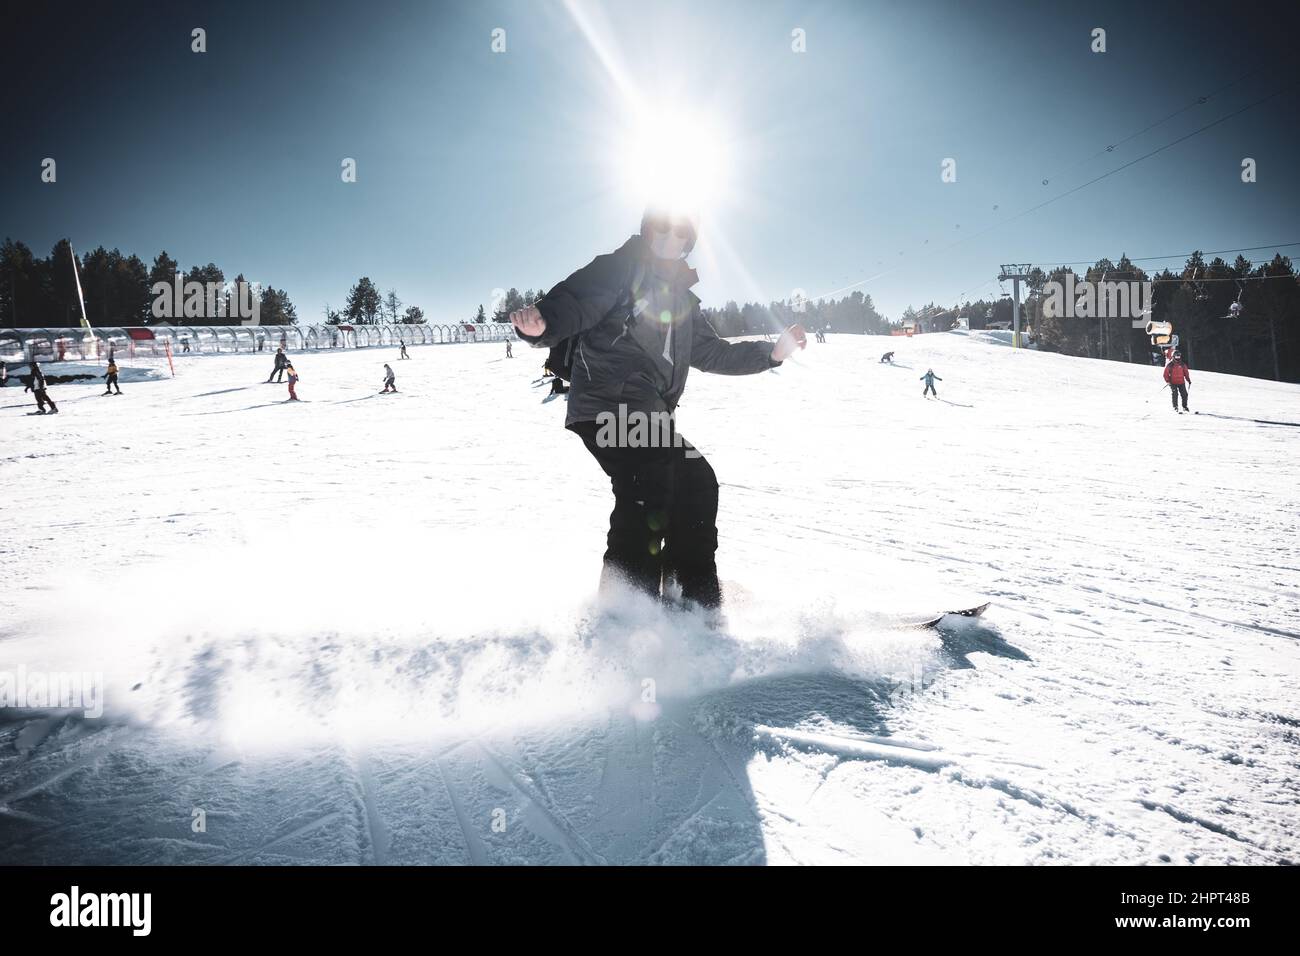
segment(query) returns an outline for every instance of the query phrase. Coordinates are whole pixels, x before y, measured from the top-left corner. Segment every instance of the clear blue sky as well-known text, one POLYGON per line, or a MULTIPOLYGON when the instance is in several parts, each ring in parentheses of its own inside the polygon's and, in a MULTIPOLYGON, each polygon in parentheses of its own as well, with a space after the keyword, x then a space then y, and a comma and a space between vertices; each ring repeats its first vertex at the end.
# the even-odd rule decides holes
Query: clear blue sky
POLYGON ((351 283, 364 274, 437 320, 465 319, 500 286, 546 287, 636 230, 641 206, 622 173, 634 124, 628 96, 665 100, 714 119, 727 140, 726 197, 706 210, 697 262, 705 304, 828 292, 891 269, 862 287, 895 319, 906 305, 996 293, 998 264, 1152 255, 1300 240, 1295 89, 1057 203, 998 227, 1016 214, 1294 81, 1294 22, 1282 6, 1244 17, 1221 5, 1094 3, 1052 9, 1036 2, 581 3, 521 2, 318 4, 130 4, 108 11, 22 13, 5 49, 21 80, 2 91, 7 126, 0 148, 0 233, 24 241, 42 256, 64 235, 82 252, 100 244, 151 259, 163 247, 186 267, 208 262, 288 290, 302 321, 319 321, 325 302, 340 306, 351 283), (1260 71, 1099 159, 1079 161, 1257 67, 1260 71), (39 163, 47 155, 58 160, 58 184, 39 183, 39 163), (1259 163, 1259 183, 1242 185, 1239 164, 1248 155, 1259 163), (207 28, 209 53, 189 52, 193 26, 207 28), (1107 28, 1108 53, 1091 53, 1089 30, 1107 28), (342 158, 358 160, 358 183, 340 182, 342 158), (957 159, 957 183, 940 182, 940 161, 957 159), (505 28, 507 53, 491 52, 491 30, 505 28), (807 53, 790 50, 794 28, 806 30, 807 53))

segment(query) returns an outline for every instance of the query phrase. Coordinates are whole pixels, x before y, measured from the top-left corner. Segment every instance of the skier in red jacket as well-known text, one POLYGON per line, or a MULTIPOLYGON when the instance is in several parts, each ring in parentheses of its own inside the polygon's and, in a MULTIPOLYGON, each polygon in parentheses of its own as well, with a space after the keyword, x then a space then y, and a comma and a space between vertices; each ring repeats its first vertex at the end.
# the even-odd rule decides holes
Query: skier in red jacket
POLYGON ((1179 399, 1180 395, 1182 402, 1182 411, 1188 411, 1188 386, 1190 382, 1190 370, 1179 352, 1175 352, 1171 361, 1164 369, 1164 379, 1171 389, 1171 397, 1174 410, 1178 411, 1179 399))

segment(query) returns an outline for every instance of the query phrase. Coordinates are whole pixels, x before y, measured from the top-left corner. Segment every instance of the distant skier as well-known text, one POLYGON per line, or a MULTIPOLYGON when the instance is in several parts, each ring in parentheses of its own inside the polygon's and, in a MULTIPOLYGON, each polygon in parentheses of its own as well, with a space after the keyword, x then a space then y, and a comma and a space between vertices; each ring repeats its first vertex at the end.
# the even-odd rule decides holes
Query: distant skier
POLYGON ((880 359, 880 364, 893 364, 894 351, 890 351, 883 354, 880 359))
POLYGON ((815 333, 815 340, 819 343, 826 343, 826 338, 825 329, 818 328, 815 333))
POLYGON ((542 381, 550 380, 551 390, 550 395, 557 395, 569 393, 570 387, 562 376, 555 370, 563 368, 564 356, 568 349, 568 342, 562 342, 550 350, 546 363, 544 363, 542 381))
POLYGON ((106 381, 106 391, 102 394, 106 396, 115 393, 119 395, 122 394, 118 382, 119 371, 114 359, 110 356, 105 377, 106 381))
POLYGON ((730 343, 719 337, 700 311, 700 301, 691 290, 699 276, 685 261, 697 239, 695 216, 648 209, 638 231, 613 253, 600 256, 557 285, 533 305, 510 313, 520 339, 553 350, 547 368, 555 373, 565 370, 555 363, 555 348, 577 342, 568 373, 571 381, 565 427, 577 434, 610 480, 616 504, 611 515, 601 583, 603 592, 618 577, 658 598, 667 576, 675 576, 684 601, 698 603, 715 615, 723 600, 716 566, 718 481, 708 461, 677 433, 673 415, 691 368, 734 375, 759 373, 775 367, 797 349, 806 347, 806 332, 797 324, 786 330, 775 344, 755 341, 730 343), (612 427, 615 420, 633 423, 625 429, 612 427))
POLYGON ((934 387, 934 381, 942 381, 942 378, 936 375, 932 369, 927 369, 927 372, 919 378, 925 381, 926 386, 922 396, 927 398, 929 394, 933 394, 937 399, 937 391, 934 387))
POLYGON ((383 386, 380 394, 397 392, 395 385, 395 376, 393 371, 389 365, 385 363, 384 366, 385 374, 383 386))
POLYGON ((282 347, 278 347, 274 357, 274 365, 272 373, 267 379, 267 383, 278 383, 282 381, 286 370, 289 366, 289 361, 282 347))
POLYGON ((512 344, 512 340, 507 340, 505 344, 506 344, 506 358, 513 358, 512 344))
POLYGON ((1170 385, 1172 402, 1175 412, 1179 410, 1179 398, 1181 397, 1183 413, 1189 411, 1188 404, 1188 386, 1190 382, 1190 370, 1179 352, 1174 352, 1172 359, 1165 368, 1163 374, 1165 382, 1170 385))
POLYGON ((30 382, 24 391, 32 391, 38 406, 38 414, 46 414, 46 407, 48 403, 50 413, 57 414, 59 409, 47 393, 47 384, 45 375, 36 362, 32 361, 30 365, 30 382))
POLYGON ((182 353, 188 353, 191 351, 189 337, 183 337, 181 341, 182 341, 182 353))
POLYGON ((287 374, 288 378, 287 380, 289 397, 289 401, 299 401, 298 396, 296 394, 295 386, 300 379, 293 366, 286 360, 284 370, 287 374))
POLYGON ((407 352, 407 348, 404 341, 399 340, 400 347, 400 351, 399 358, 403 360, 409 359, 409 355, 407 352))
POLYGON ((0 361, 0 388, 3 388, 7 384, 8 372, 6 363, 0 361))

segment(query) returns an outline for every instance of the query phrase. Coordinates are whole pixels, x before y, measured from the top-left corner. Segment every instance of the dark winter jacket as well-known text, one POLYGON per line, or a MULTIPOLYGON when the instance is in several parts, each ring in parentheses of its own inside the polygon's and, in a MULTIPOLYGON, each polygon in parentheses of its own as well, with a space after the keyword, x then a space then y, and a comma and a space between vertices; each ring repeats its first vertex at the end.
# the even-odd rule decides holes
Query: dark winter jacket
POLYGON ((771 360, 772 344, 765 342, 730 343, 720 338, 701 312, 699 299, 690 291, 698 275, 683 261, 664 262, 653 257, 644 238, 633 236, 615 252, 602 255, 551 289, 536 305, 547 325, 541 336, 519 336, 537 347, 552 348, 571 336, 576 336, 566 426, 594 420, 604 411, 618 415, 620 403, 630 412, 657 413, 674 411, 683 391, 689 368, 726 374, 756 374, 781 364, 771 360))
POLYGON ((289 364, 289 361, 285 353, 277 351, 274 358, 274 369, 286 368, 289 364))
POLYGON ((1186 384, 1190 384, 1191 380, 1190 375, 1190 370, 1183 360, 1176 360, 1167 365, 1164 371, 1164 378, 1165 382, 1175 386, 1186 384))

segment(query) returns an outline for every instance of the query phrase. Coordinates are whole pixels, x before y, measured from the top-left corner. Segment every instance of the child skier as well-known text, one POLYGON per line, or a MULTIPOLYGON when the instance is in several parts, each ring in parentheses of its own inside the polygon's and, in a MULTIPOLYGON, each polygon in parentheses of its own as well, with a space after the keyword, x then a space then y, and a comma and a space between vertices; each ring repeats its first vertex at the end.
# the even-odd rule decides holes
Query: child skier
POLYGON ((1175 411, 1179 411, 1179 398, 1181 397, 1183 413, 1189 411, 1188 404, 1188 387, 1190 383, 1190 370, 1180 352, 1175 351, 1169 364, 1165 367, 1163 375, 1166 383, 1170 386, 1172 403, 1175 411))
POLYGON ((926 386, 922 396, 927 398, 929 394, 933 394, 937 399, 937 392, 934 387, 934 381, 942 381, 942 377, 936 376, 932 369, 927 369, 927 372, 920 378, 926 382, 926 386))
POLYGON ((58 409, 55 403, 48 395, 46 390, 47 386, 45 375, 36 362, 32 361, 30 365, 30 382, 24 391, 32 391, 38 406, 38 414, 46 414, 45 405, 49 404, 49 413, 58 414, 58 409))
MULTIPOLYGON (((684 600, 711 609, 714 621, 722 598, 716 565, 718 482, 708 461, 677 433, 672 417, 691 367, 726 374, 755 374, 777 366, 796 349, 807 347, 803 327, 792 324, 775 344, 753 341, 732 344, 720 338, 700 311, 700 301, 690 290, 699 278, 685 260, 696 244, 696 218, 651 208, 644 213, 639 231, 613 253, 602 255, 554 287, 533 305, 510 313, 519 337, 537 347, 553 348, 572 340, 571 385, 565 427, 577 434, 610 480, 614 497, 601 579, 602 591, 618 576, 652 596, 659 596, 666 576, 675 576, 684 600), (647 428, 612 428, 614 419, 632 422, 667 423, 668 440, 643 441, 647 428)), ((562 371, 548 360, 550 371, 562 371)))
POLYGON ((296 394, 295 386, 300 379, 293 366, 286 360, 283 371, 287 372, 288 377, 287 381, 288 385, 289 401, 295 401, 299 400, 296 394))
POLYGON ((120 395, 121 391, 118 385, 118 377, 119 371, 114 359, 110 356, 105 377, 106 381, 106 391, 102 394, 106 396, 115 393, 120 395))
POLYGON ((395 385, 395 376, 393 371, 389 365, 385 363, 384 366, 385 374, 383 386, 380 394, 392 392, 397 392, 395 385))

